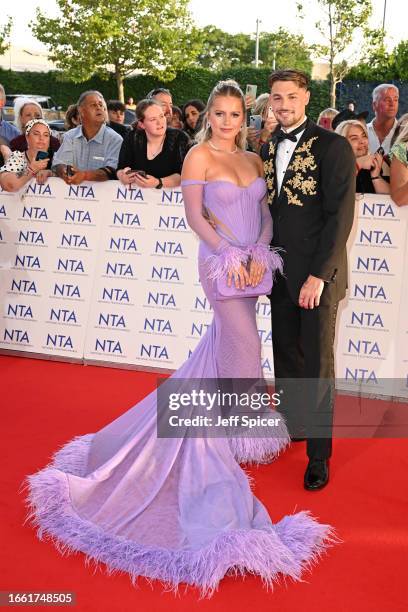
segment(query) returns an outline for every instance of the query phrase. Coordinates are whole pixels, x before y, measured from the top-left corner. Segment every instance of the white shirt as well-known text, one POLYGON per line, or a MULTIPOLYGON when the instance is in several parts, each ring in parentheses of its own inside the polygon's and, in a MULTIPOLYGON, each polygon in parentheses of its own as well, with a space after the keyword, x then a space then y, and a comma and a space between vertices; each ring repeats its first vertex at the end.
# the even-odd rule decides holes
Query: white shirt
MULTIPOLYGON (((282 185, 283 179, 293 153, 299 141, 303 134, 304 130, 296 135, 296 142, 286 139, 280 142, 277 147, 276 160, 276 171, 277 189, 279 195, 282 185)), ((282 131, 289 133, 294 130, 305 121, 305 116, 297 125, 286 130, 282 127, 282 131)))
POLYGON ((374 128, 373 121, 367 124, 368 135, 369 143, 369 153, 374 154, 381 146, 383 149, 385 154, 389 154, 391 146, 391 140, 394 134, 397 125, 397 121, 395 118, 394 124, 390 131, 385 138, 381 144, 374 128))

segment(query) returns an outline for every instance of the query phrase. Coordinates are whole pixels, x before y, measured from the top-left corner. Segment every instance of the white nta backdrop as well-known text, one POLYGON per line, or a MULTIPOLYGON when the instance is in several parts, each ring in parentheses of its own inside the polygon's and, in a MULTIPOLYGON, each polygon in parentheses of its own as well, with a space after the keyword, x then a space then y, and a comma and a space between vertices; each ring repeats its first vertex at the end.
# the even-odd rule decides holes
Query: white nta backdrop
MULTIPOLYGON (((31 183, 22 194, 0 193, 0 272, 1 276, 0 349, 4 352, 15 351, 66 359, 74 359, 162 370, 175 370, 186 360, 205 332, 212 318, 212 312, 200 286, 197 271, 197 240, 186 224, 181 190, 130 189, 115 181, 69 186, 59 179, 51 179, 44 187, 31 183)), ((349 289, 347 298, 340 305, 336 344, 336 372, 340 388, 407 397, 408 357, 408 281, 404 269, 408 259, 407 229, 408 210, 396 207, 388 196, 358 195, 353 229, 348 243, 349 263, 349 289)), ((258 301, 257 311, 264 373, 267 378, 273 378, 270 309, 267 297, 258 301)))

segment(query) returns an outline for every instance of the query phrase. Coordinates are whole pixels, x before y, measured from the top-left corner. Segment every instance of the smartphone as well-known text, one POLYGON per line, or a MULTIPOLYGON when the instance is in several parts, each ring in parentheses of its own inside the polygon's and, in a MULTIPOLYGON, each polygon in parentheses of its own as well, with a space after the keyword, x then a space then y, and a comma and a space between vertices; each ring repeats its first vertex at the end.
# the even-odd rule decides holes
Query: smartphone
POLYGON ((35 161, 38 161, 46 159, 50 156, 49 155, 47 151, 38 151, 36 155, 35 161))
POLYGON ((269 106, 268 108, 267 117, 268 119, 273 118, 275 118, 274 112, 272 106, 269 106))
POLYGON ((74 174, 73 169, 71 165, 67 165, 66 168, 66 174, 68 177, 72 177, 74 174))
POLYGON ((252 97, 254 101, 255 102, 257 91, 257 85, 251 84, 247 84, 246 87, 246 95, 248 95, 252 97))
POLYGON ((132 169, 130 169, 126 171, 125 174, 128 175, 133 174, 135 171, 132 169))
POLYGON ((250 115, 249 126, 255 128, 256 131, 261 131, 262 127, 262 116, 260 115, 250 115))
POLYGON ((135 170, 134 172, 144 178, 146 178, 147 174, 146 171, 142 170, 135 170))
POLYGON ((385 156, 384 155, 385 152, 383 147, 381 145, 377 150, 376 152, 380 154, 381 156, 385 156))

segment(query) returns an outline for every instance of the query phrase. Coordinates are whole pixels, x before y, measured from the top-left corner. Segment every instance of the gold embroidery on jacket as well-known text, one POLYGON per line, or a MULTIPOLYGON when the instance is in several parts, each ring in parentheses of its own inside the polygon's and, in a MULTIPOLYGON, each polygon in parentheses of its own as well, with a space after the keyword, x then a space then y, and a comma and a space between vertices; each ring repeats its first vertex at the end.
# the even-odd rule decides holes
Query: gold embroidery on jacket
POLYGON ((312 143, 319 138, 315 136, 306 141, 299 147, 295 151, 294 158, 286 170, 295 172, 294 176, 286 181, 283 188, 287 196, 289 205, 304 206, 299 196, 306 195, 316 195, 316 189, 317 181, 311 176, 305 176, 310 171, 314 171, 317 167, 315 157, 311 152, 312 143))
POLYGON ((269 157, 264 163, 264 170, 265 180, 267 185, 268 191, 268 204, 272 205, 275 195, 274 169, 274 165, 273 161, 275 154, 275 144, 271 141, 269 145, 269 157))

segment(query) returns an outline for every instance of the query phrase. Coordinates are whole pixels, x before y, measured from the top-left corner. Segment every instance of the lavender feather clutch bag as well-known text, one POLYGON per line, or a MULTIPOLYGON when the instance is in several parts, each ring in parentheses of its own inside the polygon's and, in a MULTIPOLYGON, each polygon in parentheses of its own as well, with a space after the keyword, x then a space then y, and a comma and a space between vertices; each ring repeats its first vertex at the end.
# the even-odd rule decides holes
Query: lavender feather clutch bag
POLYGON ((236 288, 234 280, 232 280, 231 286, 227 286, 227 277, 225 276, 216 280, 215 287, 215 297, 217 301, 235 298, 257 297, 263 295, 267 295, 271 293, 273 282, 272 274, 270 271, 266 270, 262 279, 258 285, 254 287, 250 286, 246 286, 244 289, 236 288))
POLYGON ((253 297, 270 294, 272 289, 274 273, 278 270, 282 273, 283 263, 279 253, 275 250, 270 250, 269 245, 259 244, 254 244, 243 249, 230 245, 222 248, 220 252, 207 258, 208 270, 208 277, 214 280, 214 286, 215 298, 218 300, 224 300, 236 298, 253 297), (248 285, 243 289, 237 288, 233 279, 229 288, 228 283, 228 272, 232 269, 237 269, 242 265, 247 266, 251 259, 265 266, 265 271, 263 277, 258 285, 254 287, 248 285))

